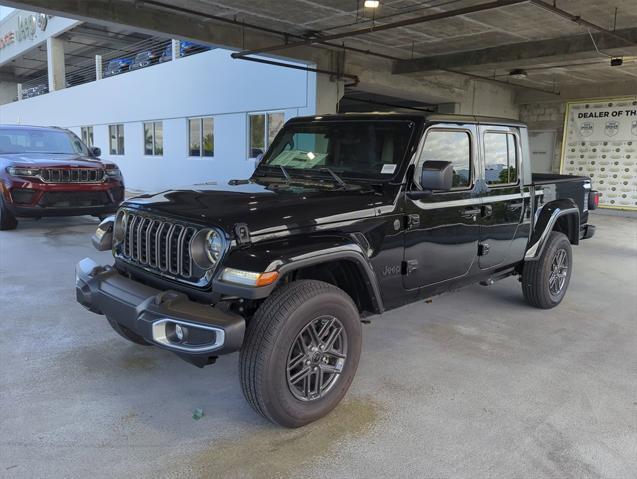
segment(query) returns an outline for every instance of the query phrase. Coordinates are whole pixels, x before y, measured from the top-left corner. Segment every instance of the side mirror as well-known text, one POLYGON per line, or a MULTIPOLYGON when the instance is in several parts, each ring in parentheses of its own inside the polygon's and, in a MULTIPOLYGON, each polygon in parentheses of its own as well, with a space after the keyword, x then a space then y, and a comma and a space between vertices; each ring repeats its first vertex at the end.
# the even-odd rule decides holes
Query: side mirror
POLYGON ((113 228, 115 220, 115 216, 109 216, 100 222, 99 226, 94 234, 91 239, 93 246, 99 251, 106 251, 112 249, 113 239, 113 228))
POLYGON ((101 149, 98 147, 90 147, 89 149, 91 153, 94 157, 99 157, 101 154, 101 149))
POLYGON ((453 163, 446 161, 424 161, 422 169, 420 183, 423 190, 438 191, 447 191, 451 189, 453 185, 453 163))

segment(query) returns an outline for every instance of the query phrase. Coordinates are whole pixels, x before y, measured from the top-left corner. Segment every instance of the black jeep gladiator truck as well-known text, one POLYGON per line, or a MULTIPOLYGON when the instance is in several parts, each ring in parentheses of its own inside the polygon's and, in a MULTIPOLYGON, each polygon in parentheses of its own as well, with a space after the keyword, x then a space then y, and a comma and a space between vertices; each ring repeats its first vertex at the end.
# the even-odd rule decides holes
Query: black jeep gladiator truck
POLYGON ((132 342, 167 349, 199 367, 213 363, 219 355, 240 351, 239 374, 244 396, 257 413, 285 427, 299 427, 326 415, 344 396, 354 377, 361 351, 361 324, 367 317, 476 282, 487 285, 510 276, 519 276, 524 297, 535 308, 553 308, 563 300, 572 271, 571 246, 594 235, 595 227, 588 224, 588 212, 597 206, 598 196, 587 177, 531 174, 526 125, 515 121, 467 116, 373 113, 295 118, 284 126, 249 179, 144 195, 125 201, 116 216, 102 222, 92 240, 98 250, 113 250, 114 265, 100 266, 87 257, 76 266, 77 301, 94 313, 105 315, 113 330, 132 342))

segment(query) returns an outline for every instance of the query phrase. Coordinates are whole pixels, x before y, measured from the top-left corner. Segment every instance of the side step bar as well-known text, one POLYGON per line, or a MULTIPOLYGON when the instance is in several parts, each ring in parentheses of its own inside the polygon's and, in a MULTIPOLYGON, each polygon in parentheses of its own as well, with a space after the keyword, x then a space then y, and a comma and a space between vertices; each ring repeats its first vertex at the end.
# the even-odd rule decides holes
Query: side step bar
POLYGON ((489 286, 495 283, 495 282, 516 274, 515 268, 513 267, 497 272, 485 280, 484 280, 479 283, 483 286, 489 286))

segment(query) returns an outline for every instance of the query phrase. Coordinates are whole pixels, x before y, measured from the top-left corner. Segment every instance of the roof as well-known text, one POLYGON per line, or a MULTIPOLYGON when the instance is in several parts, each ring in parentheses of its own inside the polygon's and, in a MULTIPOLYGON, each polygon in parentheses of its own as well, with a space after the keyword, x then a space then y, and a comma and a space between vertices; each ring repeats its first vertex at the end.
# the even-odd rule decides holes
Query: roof
POLYGON ((411 112, 407 113, 399 112, 378 112, 360 113, 331 114, 300 117, 293 118, 290 122, 303 122, 321 120, 329 121, 348 120, 370 120, 374 119, 393 120, 408 120, 422 122, 471 123, 525 127, 526 125, 518 120, 483 116, 469 115, 444 114, 425 112, 411 112))
POLYGON ((0 124, 0 129, 19 129, 42 130, 67 130, 61 127, 53 126, 45 126, 29 125, 7 124, 0 124))

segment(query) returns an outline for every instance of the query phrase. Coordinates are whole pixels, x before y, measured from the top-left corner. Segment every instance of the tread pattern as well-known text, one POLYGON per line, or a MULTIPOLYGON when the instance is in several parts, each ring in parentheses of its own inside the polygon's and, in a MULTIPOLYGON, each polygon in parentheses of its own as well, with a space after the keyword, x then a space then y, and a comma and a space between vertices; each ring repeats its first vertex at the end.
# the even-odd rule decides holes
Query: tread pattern
POLYGON ((284 326, 288 317, 299 307, 308 300, 320 294, 329 292, 341 294, 351 302, 351 298, 339 288, 324 282, 313 280, 303 280, 293 282, 276 290, 267 298, 254 315, 249 324, 243 346, 240 352, 239 373, 243 394, 250 405, 255 411, 271 421, 276 422, 269 414, 265 405, 261 392, 263 388, 262 381, 265 375, 265 364, 271 352, 280 329, 284 326))
MULTIPOLYGON (((522 287, 525 300, 532 306, 542 309, 549 309, 558 305, 563 296, 556 304, 552 299, 548 290, 547 276, 554 253, 559 243, 564 242, 568 245, 569 257, 572 258, 570 251, 570 242, 567 236, 560 232, 552 231, 548 238, 541 257, 535 261, 529 261, 525 263, 522 276, 522 287)), ((572 271, 572 263, 568 268, 572 271)))

